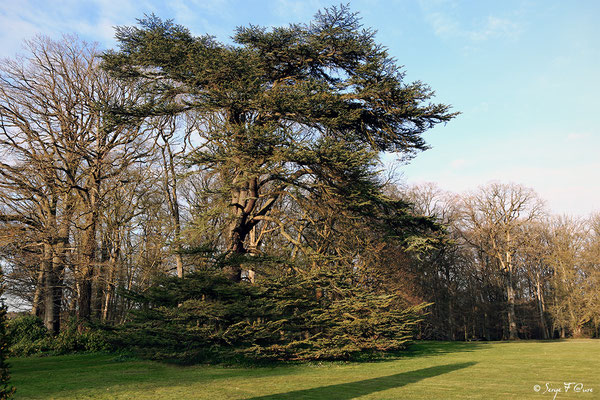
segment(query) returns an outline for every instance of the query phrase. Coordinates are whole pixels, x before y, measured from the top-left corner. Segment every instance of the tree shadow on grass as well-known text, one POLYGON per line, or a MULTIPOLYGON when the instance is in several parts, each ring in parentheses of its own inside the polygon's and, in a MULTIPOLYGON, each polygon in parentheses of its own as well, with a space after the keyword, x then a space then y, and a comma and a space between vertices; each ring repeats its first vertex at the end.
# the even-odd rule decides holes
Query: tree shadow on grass
POLYGON ((271 369, 223 368, 216 366, 181 367, 133 358, 129 359, 107 354, 73 354, 47 357, 23 357, 12 359, 12 376, 11 383, 18 388, 17 397, 32 398, 51 398, 69 395, 73 397, 83 396, 90 399, 89 393, 95 393, 100 390, 129 390, 134 387, 141 390, 145 387, 169 386, 175 383, 190 382, 190 383, 211 382, 221 379, 225 380, 233 378, 277 375, 287 373, 284 369, 271 369))
POLYGON ((418 341, 411 344, 407 349, 395 354, 398 358, 409 357, 416 357, 438 355, 460 352, 471 352, 487 348, 490 342, 465 342, 455 341, 451 342, 431 341, 418 341))
POLYGON ((400 387, 417 382, 424 379, 444 374, 472 366, 476 362, 464 362, 437 366, 375 378, 352 382, 307 389, 256 397, 246 400, 284 400, 307 399, 326 399, 347 400, 377 392, 400 387))

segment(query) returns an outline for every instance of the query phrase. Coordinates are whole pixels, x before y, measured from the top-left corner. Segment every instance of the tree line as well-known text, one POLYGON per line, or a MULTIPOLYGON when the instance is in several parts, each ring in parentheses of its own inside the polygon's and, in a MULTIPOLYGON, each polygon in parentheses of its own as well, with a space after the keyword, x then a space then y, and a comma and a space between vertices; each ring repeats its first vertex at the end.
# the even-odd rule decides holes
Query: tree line
MULTIPOLYGON (((274 288, 266 298, 282 291, 281 280, 309 288, 310 295, 286 303, 334 304, 340 315, 323 312, 347 340, 347 327, 361 324, 360 334, 374 344, 383 333, 381 321, 367 328, 377 315, 365 313, 367 303, 400 315, 402 309, 417 313, 423 303, 433 303, 420 326, 420 337, 458 339, 574 336, 598 332, 598 220, 547 219, 538 197, 528 189, 512 185, 490 185, 467 197, 455 197, 428 186, 400 188, 380 173, 380 154, 391 151, 406 159, 427 148, 422 133, 457 116, 448 105, 432 103, 433 91, 422 82, 406 83, 402 71, 355 14, 344 6, 320 11, 311 23, 268 29, 254 26, 238 28, 229 46, 210 36, 193 37, 186 28, 150 15, 134 26, 117 28, 118 50, 103 51, 70 35, 58 41, 40 36, 26 43, 26 54, 0 63, 0 259, 5 275, 6 293, 31 305, 31 313, 43 319, 45 327, 56 336, 69 319, 117 326, 131 320, 132 311, 168 305, 163 314, 191 312, 187 327, 200 324, 200 301, 235 301, 240 307, 257 292, 237 284, 274 288), (187 282, 221 282, 222 294, 186 287, 187 282), (188 310, 182 289, 195 298, 193 312, 188 310), (212 273, 221 274, 238 289, 231 289, 212 273), (310 287, 307 278, 330 283, 310 287), (161 285, 175 288, 166 295, 161 285)), ((325 333, 324 328, 291 306, 269 309, 271 314, 288 322, 291 312, 300 322, 293 336, 294 344, 325 333)), ((265 334, 259 314, 251 321, 235 313, 230 323, 265 334)), ((280 349, 283 334, 269 326, 270 349, 280 349)), ((231 330, 211 321, 225 343, 231 330)), ((390 326, 404 324, 382 311, 390 326)))
POLYGON ((600 324, 600 257, 600 215, 593 214, 586 218, 552 215, 545 208, 543 200, 532 190, 521 185, 495 182, 463 195, 445 192, 432 183, 407 188, 406 193, 419 213, 433 216, 447 228, 444 243, 420 259, 413 267, 414 286, 424 299, 435 303, 422 334, 426 337, 455 340, 540 339, 575 337, 597 337, 600 324))

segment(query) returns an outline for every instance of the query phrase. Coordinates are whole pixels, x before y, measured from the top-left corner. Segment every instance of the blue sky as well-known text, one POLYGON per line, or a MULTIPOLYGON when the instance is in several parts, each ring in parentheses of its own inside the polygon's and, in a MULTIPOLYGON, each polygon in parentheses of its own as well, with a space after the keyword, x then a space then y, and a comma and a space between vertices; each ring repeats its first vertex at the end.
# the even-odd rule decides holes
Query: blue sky
MULTIPOLYGON (((437 91, 435 101, 451 104, 462 114, 450 123, 427 132, 425 138, 433 148, 420 154, 410 164, 399 168, 408 183, 435 182, 444 189, 460 192, 471 190, 492 180, 524 184, 536 190, 554 213, 580 215, 600 210, 600 132, 598 95, 600 91, 600 29, 597 20, 600 15, 600 1, 524 0, 475 0, 467 1, 439 0, 353 0, 350 7, 361 14, 364 25, 378 30, 377 38, 405 68, 407 81, 421 80, 437 91)), ((204 0, 177 0, 165 2, 150 0, 68 0, 64 1, 4 0, 0 4, 0 57, 10 57, 19 51, 22 40, 39 33, 58 38, 61 33, 76 33, 86 40, 96 41, 106 48, 115 46, 113 26, 135 24, 135 19, 152 12, 186 26, 195 34, 210 33, 222 41, 228 41, 236 26, 251 24, 270 26, 284 25, 291 22, 308 22, 317 10, 340 2, 321 0, 204 0)))

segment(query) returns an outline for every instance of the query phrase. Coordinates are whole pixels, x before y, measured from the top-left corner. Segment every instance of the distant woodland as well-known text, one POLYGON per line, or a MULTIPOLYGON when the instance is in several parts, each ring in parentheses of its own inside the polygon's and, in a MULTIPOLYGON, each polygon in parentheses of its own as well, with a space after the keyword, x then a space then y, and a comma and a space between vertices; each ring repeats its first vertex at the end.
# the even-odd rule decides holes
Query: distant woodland
POLYGON ((24 301, 52 337, 75 325, 80 333, 100 326, 137 344, 144 341, 131 335, 143 333, 152 349, 164 348, 167 338, 173 352, 229 346, 282 359, 339 358, 364 350, 393 350, 410 338, 456 340, 543 339, 600 335, 600 214, 584 218, 549 215, 537 193, 517 184, 491 183, 464 195, 448 193, 431 184, 405 187, 381 172, 380 156, 386 151, 406 160, 428 148, 421 134, 437 124, 450 123, 457 115, 448 105, 431 103, 433 91, 422 82, 406 83, 396 62, 345 6, 321 11, 310 24, 269 29, 253 26, 237 29, 233 45, 225 45, 208 36, 195 37, 185 28, 149 15, 136 26, 117 28, 118 48, 107 52, 69 35, 58 41, 38 36, 27 43, 24 55, 0 63, 0 264, 4 272, 5 295, 24 301))

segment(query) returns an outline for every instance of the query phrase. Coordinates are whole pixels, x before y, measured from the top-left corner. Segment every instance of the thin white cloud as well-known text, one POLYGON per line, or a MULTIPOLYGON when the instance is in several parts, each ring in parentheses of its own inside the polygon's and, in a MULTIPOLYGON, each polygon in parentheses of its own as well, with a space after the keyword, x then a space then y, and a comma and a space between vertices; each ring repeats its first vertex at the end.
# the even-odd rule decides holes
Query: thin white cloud
POLYGON ((458 159, 453 160, 450 164, 450 167, 453 169, 460 169, 464 167, 468 164, 468 161, 462 158, 458 159))
POLYGON ((234 4, 227 0, 213 0, 209 1, 195 0, 190 1, 182 0, 170 2, 165 6, 167 13, 174 19, 175 23, 180 24, 189 28, 193 35, 200 35, 209 34, 216 37, 219 40, 225 42, 232 36, 235 25, 232 20, 236 12, 234 4), (226 23, 230 20, 230 24, 226 23))
POLYGON ((56 38, 65 33, 76 33, 85 39, 99 42, 102 48, 114 47, 115 43, 115 26, 132 25, 146 14, 154 13, 165 19, 173 18, 176 23, 193 28, 193 33, 198 35, 208 33, 212 34, 225 41, 232 33, 234 23, 229 27, 221 24, 235 14, 230 0, 217 0, 203 1, 199 0, 166 2, 126 0, 91 0, 87 1, 69 0, 63 1, 60 6, 51 3, 32 0, 14 1, 0 1, 0 23, 3 28, 0 32, 0 54, 4 56, 12 56, 20 47, 23 40, 41 34, 56 38))
POLYGON ((23 40, 31 38, 37 34, 41 34, 56 38, 63 34, 76 33, 86 39, 99 42, 103 46, 114 45, 114 26, 132 23, 145 12, 146 3, 129 0, 122 0, 118 2, 110 0, 97 0, 86 2, 71 0, 61 2, 60 6, 49 2, 41 2, 29 0, 21 1, 5 1, 0 3, 0 22, 3 27, 0 37, 0 44, 4 56, 12 56, 19 47, 23 40))
POLYGON ((592 138, 592 135, 590 133, 572 132, 574 133, 569 133, 565 139, 569 142, 579 141, 578 142, 587 140, 592 138))
POLYGON ((445 14, 441 12, 431 12, 426 15, 427 20, 431 25, 436 35, 442 37, 453 36, 457 36, 462 31, 457 21, 445 14))
POLYGON ((509 18, 492 15, 471 21, 466 21, 458 7, 457 3, 450 1, 440 0, 442 1, 421 1, 420 4, 426 20, 430 25, 436 35, 444 39, 452 39, 456 38, 470 41, 471 42, 481 42, 495 38, 515 39, 519 36, 522 30, 520 24, 509 18))
POLYGON ((520 26, 515 22, 505 18, 501 18, 492 16, 489 16, 481 29, 471 31, 466 33, 475 41, 481 41, 496 37, 509 38, 513 39, 517 38, 521 30, 520 26))

